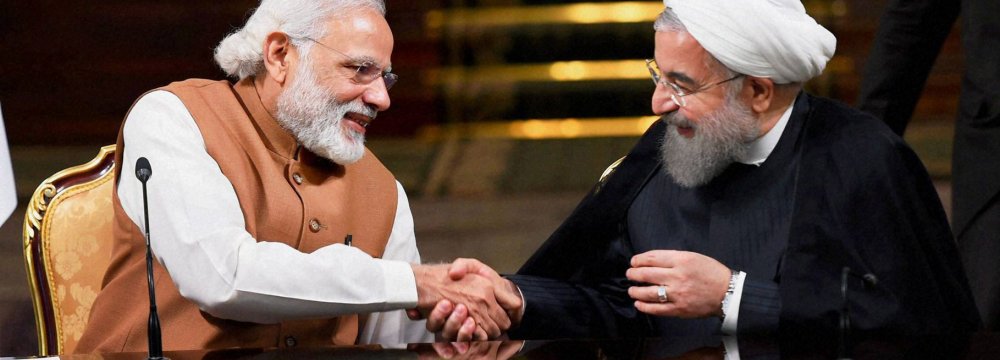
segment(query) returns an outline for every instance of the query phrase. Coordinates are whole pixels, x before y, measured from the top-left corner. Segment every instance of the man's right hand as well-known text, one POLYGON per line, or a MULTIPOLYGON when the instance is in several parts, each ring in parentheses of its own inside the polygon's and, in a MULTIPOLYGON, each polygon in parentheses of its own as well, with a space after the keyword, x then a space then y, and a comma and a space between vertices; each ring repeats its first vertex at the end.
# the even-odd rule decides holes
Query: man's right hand
MULTIPOLYGON (((441 323, 435 323, 435 327, 440 327, 435 332, 444 330, 444 322, 441 314, 454 312, 460 308, 464 309, 465 317, 457 324, 451 324, 456 336, 461 329, 467 329, 471 326, 482 329, 474 331, 491 338, 497 338, 512 325, 506 310, 498 303, 497 290, 494 283, 485 277, 479 276, 466 276, 456 279, 449 275, 450 264, 442 265, 413 265, 413 269, 418 291, 418 301, 417 308, 423 316, 432 315, 434 319, 442 319, 441 323), (449 304, 461 304, 453 307, 449 304), (447 300, 448 304, 440 304, 447 300)), ((510 301, 508 293, 499 297, 510 301)), ((431 329, 431 321, 429 320, 427 329, 431 329)), ((509 291, 500 288, 500 292, 509 291)))
MULTIPOLYGON (((487 279, 492 283, 497 302, 506 312, 514 326, 519 323, 523 313, 523 302, 519 289, 510 281, 501 277, 495 270, 475 259, 457 259, 451 266, 448 272, 449 276, 452 280, 459 281, 472 277, 479 277, 487 279)), ((487 334, 483 331, 474 317, 470 318, 468 312, 461 304, 456 305, 443 299, 427 316, 427 329, 438 334, 442 339, 463 341, 472 340, 483 340, 487 334)), ((489 334, 490 339, 496 337, 489 334)))

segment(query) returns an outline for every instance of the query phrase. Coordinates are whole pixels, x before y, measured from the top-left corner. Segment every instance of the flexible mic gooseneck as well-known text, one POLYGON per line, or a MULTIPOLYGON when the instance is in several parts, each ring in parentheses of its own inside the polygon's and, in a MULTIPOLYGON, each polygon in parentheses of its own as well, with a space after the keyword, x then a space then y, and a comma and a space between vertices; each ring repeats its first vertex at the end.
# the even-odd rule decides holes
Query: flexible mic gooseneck
POLYGON ((848 290, 849 290, 848 281, 850 277, 860 278, 864 284, 864 290, 873 290, 878 284, 878 278, 872 273, 858 274, 852 271, 850 267, 846 266, 842 268, 840 289, 841 295, 841 303, 839 325, 838 360, 847 360, 852 359, 852 347, 850 334, 851 324, 848 290))
POLYGON ((161 332, 156 304, 153 273, 153 264, 149 228, 149 215, 146 183, 152 174, 151 166, 148 160, 144 157, 140 157, 135 164, 136 177, 142 184, 144 217, 145 225, 144 229, 146 241, 146 263, 149 294, 150 311, 148 325, 148 336, 149 354, 148 359, 156 360, 167 359, 163 357, 161 332))

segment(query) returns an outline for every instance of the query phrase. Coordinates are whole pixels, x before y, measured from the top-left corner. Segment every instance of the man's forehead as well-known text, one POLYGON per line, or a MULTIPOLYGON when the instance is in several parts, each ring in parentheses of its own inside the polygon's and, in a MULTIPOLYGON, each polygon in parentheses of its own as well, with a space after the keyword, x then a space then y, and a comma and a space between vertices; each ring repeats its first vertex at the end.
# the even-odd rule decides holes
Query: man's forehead
POLYGON ((654 49, 658 52, 666 51, 675 56, 698 56, 707 55, 706 51, 696 39, 686 32, 668 31, 657 31, 654 39, 654 49))
POLYGON ((655 36, 654 56, 660 69, 669 77, 682 81, 691 82, 705 71, 709 70, 706 65, 710 57, 707 51, 692 37, 687 33, 671 31, 658 31, 655 36))
POLYGON ((373 9, 362 7, 347 10, 341 13, 335 15, 326 20, 324 24, 328 36, 335 36, 339 34, 344 34, 353 37, 370 37, 383 35, 387 35, 391 36, 391 30, 387 22, 381 13, 373 9))
POLYGON ((387 22, 379 12, 373 9, 363 8, 353 10, 331 17, 326 23, 326 34, 321 41, 337 47, 342 51, 359 60, 370 61, 377 64, 384 64, 388 62, 393 48, 393 36, 387 22))

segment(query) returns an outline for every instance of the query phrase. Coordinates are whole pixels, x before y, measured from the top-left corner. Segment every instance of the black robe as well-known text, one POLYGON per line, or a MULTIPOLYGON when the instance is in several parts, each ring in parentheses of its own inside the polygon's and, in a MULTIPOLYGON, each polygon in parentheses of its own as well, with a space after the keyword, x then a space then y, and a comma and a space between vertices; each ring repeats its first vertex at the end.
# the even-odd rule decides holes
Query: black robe
MULTIPOLYGON (((735 265, 757 269, 744 289, 766 299, 769 292, 774 294, 773 304, 740 304, 739 333, 836 331, 842 306, 841 275, 845 266, 854 272, 847 280, 848 305, 854 332, 902 335, 935 334, 978 329, 980 324, 939 198, 921 162, 902 140, 876 119, 835 102, 801 93, 797 99, 790 120, 772 156, 761 168, 770 166, 775 183, 788 182, 776 188, 787 195, 789 212, 774 223, 788 229, 772 229, 770 244, 779 246, 777 257, 762 256, 759 264, 748 258, 735 265), (873 274, 878 283, 862 280, 865 274, 873 274), (775 271, 760 271, 771 266, 775 271)), ((612 174, 596 185, 569 217, 511 279, 521 288, 526 304, 523 322, 510 333, 513 338, 553 338, 688 335, 669 333, 676 330, 638 312, 626 292, 631 283, 623 277, 632 255, 648 249, 633 242, 636 219, 629 223, 629 212, 637 198, 661 169, 659 151, 666 125, 659 121, 651 127, 612 174)), ((664 248, 687 250, 702 249, 690 240, 679 242, 666 238, 664 248)), ((739 213, 758 212, 770 205, 747 202, 729 211, 739 213)), ((692 328, 718 327, 717 319, 702 319, 692 328)), ((733 266, 740 254, 719 260, 733 266)), ((754 171, 727 169, 720 178, 734 171, 754 171)), ((725 215, 715 214, 718 220, 726 221, 725 215)), ((713 203, 723 198, 701 200, 713 203)))
MULTIPOLYGON (((858 106, 882 119, 898 134, 903 134, 925 87, 925 83, 946 38, 959 18, 964 66, 957 119, 955 119, 951 177, 952 183, 952 225, 975 299, 986 327, 993 331, 1000 331, 1000 269, 997 265, 997 256, 1000 252, 1000 65, 1000 0, 890 0, 879 20, 879 27, 863 73, 858 106)), ((954 98, 957 94, 932 87, 926 90, 936 98, 954 98)))

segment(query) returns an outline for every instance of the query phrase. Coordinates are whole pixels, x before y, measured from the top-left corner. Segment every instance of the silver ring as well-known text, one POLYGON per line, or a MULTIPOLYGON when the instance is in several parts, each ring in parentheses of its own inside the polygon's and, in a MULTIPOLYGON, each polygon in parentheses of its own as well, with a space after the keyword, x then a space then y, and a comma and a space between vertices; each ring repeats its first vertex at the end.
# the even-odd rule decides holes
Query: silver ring
POLYGON ((668 300, 667 292, 665 286, 662 286, 662 285, 657 287, 657 298, 660 303, 666 303, 668 300))

